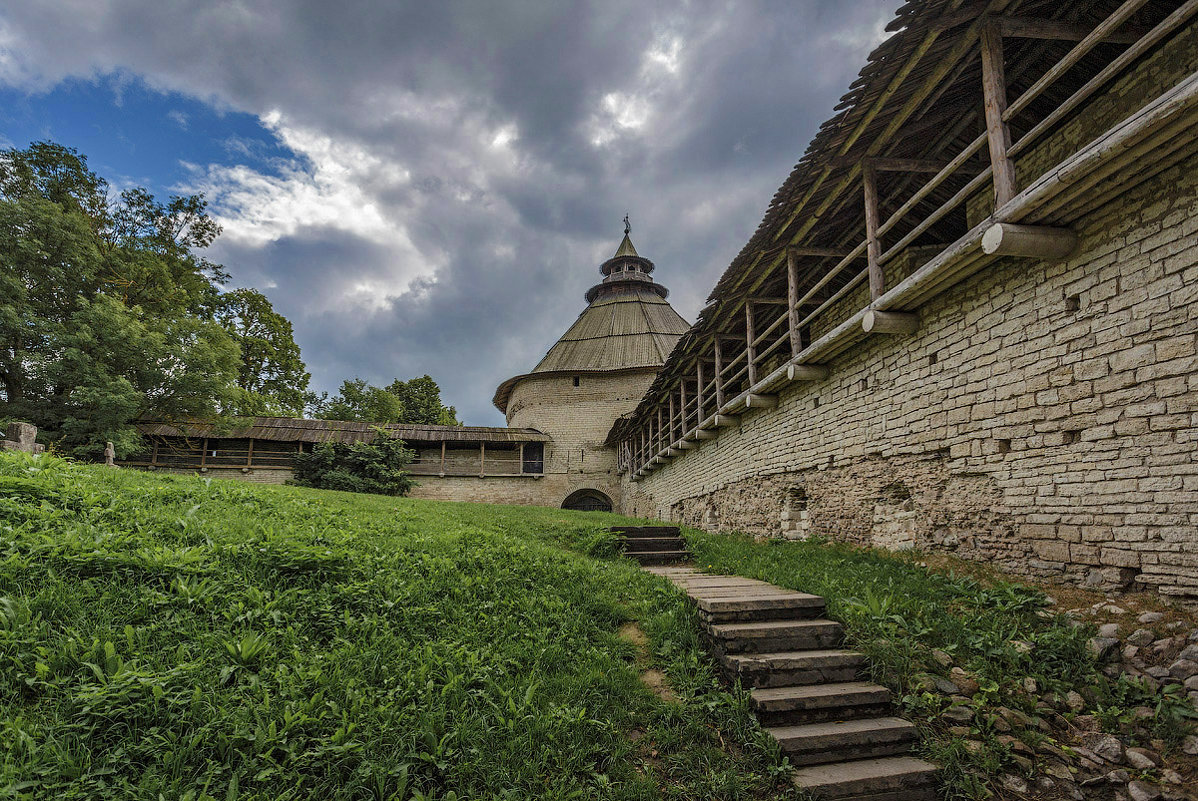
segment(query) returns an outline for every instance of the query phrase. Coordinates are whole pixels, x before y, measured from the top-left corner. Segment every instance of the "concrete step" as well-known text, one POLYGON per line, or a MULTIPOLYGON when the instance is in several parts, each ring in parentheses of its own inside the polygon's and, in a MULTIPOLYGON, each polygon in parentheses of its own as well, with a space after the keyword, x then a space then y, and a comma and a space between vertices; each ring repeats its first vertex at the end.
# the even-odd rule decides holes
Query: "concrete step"
POLYGON ((721 662, 725 670, 733 680, 739 678, 746 687, 775 687, 856 681, 867 663, 864 655, 854 651, 835 649, 821 649, 772 653, 732 654, 724 656, 721 662))
POLYGON ((628 552, 624 554, 643 565, 658 565, 674 563, 689 560, 692 555, 686 550, 668 550, 666 551, 638 551, 628 552))
POLYGON ((721 655, 749 653, 771 653, 787 651, 835 648, 840 645, 843 637, 843 629, 839 623, 824 619, 784 620, 715 624, 708 627, 716 649, 721 655))
POLYGON ((682 550, 686 549, 686 541, 680 537, 646 537, 626 540, 621 543, 622 550, 626 552, 653 551, 682 550))
POLYGON ((756 688, 750 691, 751 700, 759 721, 766 726, 802 725, 802 724, 854 719, 886 715, 889 711, 889 691, 882 686, 868 682, 857 681, 784 687, 756 688))
POLYGON ((857 760, 802 768, 796 771, 793 781, 800 788, 816 799, 827 801, 840 801, 844 799, 860 799, 864 801, 918 801, 935 799, 935 766, 917 758, 904 756, 857 760))
POLYGON ((884 717, 770 728, 769 732, 777 740, 792 764, 802 766, 906 754, 915 742, 917 734, 914 724, 900 718, 884 717))
POLYGON ((725 595, 704 595, 695 599, 702 621, 709 623, 744 622, 801 618, 818 618, 825 612, 825 600, 819 596, 802 593, 763 593, 748 591, 743 591, 725 595))

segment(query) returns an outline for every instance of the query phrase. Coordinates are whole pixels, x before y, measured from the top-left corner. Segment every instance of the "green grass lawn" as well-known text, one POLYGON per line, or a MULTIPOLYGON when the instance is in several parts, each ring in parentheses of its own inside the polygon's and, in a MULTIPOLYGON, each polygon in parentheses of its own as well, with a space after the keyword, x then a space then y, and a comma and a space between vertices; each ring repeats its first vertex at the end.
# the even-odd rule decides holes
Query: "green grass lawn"
POLYGON ((770 798, 787 783, 776 751, 752 721, 743 697, 721 689, 698 645, 693 614, 667 584, 610 555, 611 540, 599 532, 620 517, 542 509, 452 504, 153 475, 4 453, 0 458, 0 798, 177 799, 770 798), (665 671, 680 703, 663 702, 640 683, 637 649, 615 633, 628 620, 638 620, 649 638, 650 659, 665 671))
MULTIPOLYGON (((624 517, 536 508, 455 504, 155 475, 0 452, 0 799, 519 799, 782 798, 795 796, 776 746, 756 725, 740 688, 722 688, 698 640, 698 622, 678 591, 619 556, 606 528, 624 517), (649 666, 664 671, 677 701, 662 700, 639 680, 649 666), (617 635, 633 620, 649 638, 644 648, 617 635)), ((1046 724, 1013 733, 1039 755, 1065 748, 1076 716, 1059 700, 1071 689, 1085 694, 1087 716, 1133 743, 1175 744, 1190 727, 1185 696, 1103 676, 1085 644, 1093 631, 1046 613, 1043 593, 1014 582, 985 582, 926 568, 916 555, 896 555, 822 542, 768 542, 685 530, 700 568, 757 578, 827 597, 829 616, 844 622, 851 646, 867 651, 875 678, 892 689, 901 712, 921 724, 923 753, 941 764, 945 797, 981 799, 1001 772, 1030 774, 996 720, 1013 709, 1046 724), (936 648, 977 681, 964 725, 940 717, 951 701, 928 681, 950 675, 936 648), (1156 710, 1146 723, 1133 712, 1144 705, 1156 710)))

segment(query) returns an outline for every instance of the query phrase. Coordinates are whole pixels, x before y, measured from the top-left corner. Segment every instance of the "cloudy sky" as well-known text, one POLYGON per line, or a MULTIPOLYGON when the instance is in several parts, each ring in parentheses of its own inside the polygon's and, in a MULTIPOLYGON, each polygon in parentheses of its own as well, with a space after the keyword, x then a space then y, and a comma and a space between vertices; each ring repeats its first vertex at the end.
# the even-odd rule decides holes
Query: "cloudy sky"
POLYGON ((899 0, 554 1, 202 0, 14 0, 0 3, 0 147, 46 138, 79 149, 114 186, 142 185, 159 194, 204 192, 225 230, 209 255, 229 267, 234 285, 258 287, 291 320, 317 389, 335 390, 343 378, 362 377, 377 383, 431 373, 468 424, 503 424, 489 399, 500 380, 531 368, 584 307, 583 294, 620 240, 623 214, 630 213, 637 249, 654 261, 679 313, 692 320, 716 279, 755 229, 770 199, 878 41, 899 0))

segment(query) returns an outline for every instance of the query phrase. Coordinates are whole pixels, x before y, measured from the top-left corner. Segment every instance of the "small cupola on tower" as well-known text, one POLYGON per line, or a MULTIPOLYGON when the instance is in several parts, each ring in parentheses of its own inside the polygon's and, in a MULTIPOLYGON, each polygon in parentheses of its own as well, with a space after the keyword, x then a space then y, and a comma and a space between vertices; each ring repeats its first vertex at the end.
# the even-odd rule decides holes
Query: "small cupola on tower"
POLYGON ((655 268, 653 262, 639 255, 630 238, 631 226, 627 214, 624 219, 624 237, 614 255, 600 266, 600 272, 604 277, 601 283, 592 287, 585 295, 588 304, 602 298, 626 292, 651 291, 664 300, 668 295, 668 290, 663 286, 654 282, 651 274, 655 268))
POLYGON ((512 377, 499 386, 494 397, 495 406, 506 413, 509 399, 516 385, 532 377, 567 376, 574 380, 583 375, 643 373, 650 376, 655 374, 689 325, 668 303, 668 289, 652 279, 654 263, 638 253, 630 238, 631 228, 626 215, 623 238, 613 256, 600 265, 601 281, 586 292, 587 305, 573 325, 563 334, 531 372, 512 377))

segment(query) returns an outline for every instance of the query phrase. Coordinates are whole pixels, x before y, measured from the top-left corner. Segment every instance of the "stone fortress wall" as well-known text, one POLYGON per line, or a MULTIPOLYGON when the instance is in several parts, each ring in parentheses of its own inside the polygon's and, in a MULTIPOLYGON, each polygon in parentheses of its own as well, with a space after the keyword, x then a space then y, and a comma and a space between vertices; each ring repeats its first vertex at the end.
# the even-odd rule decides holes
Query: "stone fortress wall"
MULTIPOLYGON (((656 368, 621 372, 539 376, 535 374, 521 380, 514 388, 507 409, 507 422, 511 427, 536 429, 554 438, 545 447, 545 477, 534 481, 536 486, 521 493, 526 500, 494 500, 498 503, 529 503, 546 506, 560 506, 565 498, 579 489, 593 489, 603 493, 618 507, 622 490, 620 477, 616 467, 616 452, 603 444, 613 421, 619 416, 632 411, 655 377, 656 368), (574 387, 575 376, 579 385, 574 387)), ((445 495, 446 499, 458 500, 458 496, 445 495)))
MULTIPOLYGON (((747 411, 735 426, 634 482, 625 479, 622 512, 661 517, 705 528, 795 537, 818 534, 865 545, 945 551, 1019 573, 1111 586, 1150 586, 1167 595, 1198 598, 1198 160, 1191 157, 1098 210, 1076 225, 1080 248, 1063 264, 1006 258, 921 307, 918 332, 899 338, 874 337, 834 359, 826 381, 791 385, 781 391, 777 408, 747 411)), ((1195 34, 1192 30, 1093 103, 1091 112, 1027 158, 1039 159, 1121 119, 1130 98, 1152 96, 1194 68, 1195 34)), ((985 215, 985 199, 971 205, 971 218, 985 215)))

